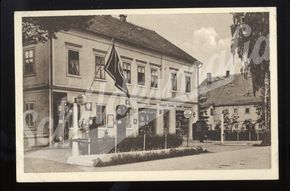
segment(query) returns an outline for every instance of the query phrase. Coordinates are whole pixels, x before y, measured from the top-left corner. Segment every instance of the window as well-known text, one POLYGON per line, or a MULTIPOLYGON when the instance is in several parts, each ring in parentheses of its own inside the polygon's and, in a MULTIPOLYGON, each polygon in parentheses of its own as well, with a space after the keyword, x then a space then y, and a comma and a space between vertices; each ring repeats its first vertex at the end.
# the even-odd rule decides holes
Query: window
POLYGON ((128 112, 126 114, 126 128, 132 128, 131 119, 132 113, 130 112, 132 112, 130 108, 128 108, 128 112))
POLYGON ((151 72, 151 87, 157 88, 158 86, 158 70, 157 69, 153 69, 152 67, 151 72))
POLYGON ((185 92, 191 92, 191 77, 189 76, 185 76, 185 92))
POLYGON ((131 83, 131 64, 127 62, 123 62, 123 69, 124 75, 126 79, 127 83, 131 83))
POLYGON ((25 116, 25 121, 27 126, 30 127, 34 127, 35 125, 35 120, 33 116, 33 113, 32 113, 35 109, 35 103, 33 102, 26 102, 25 105, 25 111, 29 111, 25 116))
POLYGON ((237 122, 235 125, 234 123, 235 129, 237 129, 239 128, 239 124, 237 122))
POLYGON ((79 68, 79 52, 71 50, 68 50, 68 74, 73 75, 79 76, 80 75, 79 68))
POLYGON ((98 79, 105 79, 105 71, 104 69, 105 65, 105 61, 104 57, 96 56, 95 57, 95 77, 98 79))
POLYGON ((234 108, 234 114, 238 114, 238 109, 236 108, 234 108))
POLYGON ((35 73, 34 68, 35 60, 34 49, 29 49, 31 50, 25 50, 24 53, 24 75, 33 75, 35 73))
POLYGON ((228 115, 229 114, 229 110, 228 109, 224 109, 222 113, 225 115, 228 115))
POLYGON ((210 111, 210 115, 213 115, 213 109, 211 107, 210 111))
POLYGON ((245 113, 248 114, 250 113, 250 108, 245 108, 245 113))
POLYGON ((172 90, 177 91, 177 73, 171 73, 171 78, 172 90))
POLYGON ((144 86, 145 84, 145 67, 143 66, 138 66, 138 85, 140 85, 144 86))
POLYGON ((96 124, 100 126, 104 126, 106 123, 106 106, 96 105, 96 124))

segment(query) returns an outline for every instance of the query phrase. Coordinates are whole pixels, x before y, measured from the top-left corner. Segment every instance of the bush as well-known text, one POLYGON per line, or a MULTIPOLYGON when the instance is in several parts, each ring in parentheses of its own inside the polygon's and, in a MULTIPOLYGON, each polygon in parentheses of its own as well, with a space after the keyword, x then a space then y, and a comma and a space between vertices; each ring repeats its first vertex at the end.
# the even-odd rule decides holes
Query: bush
POLYGON ((199 147, 197 148, 183 149, 177 150, 179 149, 170 149, 169 152, 162 151, 157 153, 155 152, 142 153, 124 154, 119 154, 115 156, 112 157, 110 161, 103 162, 101 159, 97 158, 94 162, 94 166, 97 167, 114 165, 130 163, 146 161, 153 160, 182 156, 191 155, 208 152, 203 148, 199 147))

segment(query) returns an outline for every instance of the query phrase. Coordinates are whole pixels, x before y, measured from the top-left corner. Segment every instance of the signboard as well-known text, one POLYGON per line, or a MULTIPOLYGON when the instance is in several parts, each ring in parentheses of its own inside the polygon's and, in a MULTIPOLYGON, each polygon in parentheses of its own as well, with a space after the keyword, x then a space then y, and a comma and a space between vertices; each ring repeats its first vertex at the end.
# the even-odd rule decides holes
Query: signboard
POLYGON ((184 117, 188 119, 189 118, 192 116, 192 111, 190 110, 185 110, 184 113, 184 117))

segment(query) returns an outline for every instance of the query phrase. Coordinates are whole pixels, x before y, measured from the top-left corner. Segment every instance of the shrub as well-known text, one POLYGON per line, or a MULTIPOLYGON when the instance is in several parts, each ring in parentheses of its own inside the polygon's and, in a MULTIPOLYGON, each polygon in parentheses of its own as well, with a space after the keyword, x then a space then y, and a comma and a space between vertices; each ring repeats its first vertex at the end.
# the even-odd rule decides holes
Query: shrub
POLYGON ((191 155, 208 152, 204 148, 200 147, 197 147, 199 148, 182 149, 178 150, 179 149, 170 149, 169 152, 161 151, 163 152, 156 152, 140 153, 120 154, 114 155, 116 156, 111 157, 111 160, 109 161, 104 162, 100 159, 99 158, 94 161, 94 166, 97 167, 114 165, 130 163, 146 161, 153 160, 182 156, 191 155))
MULTIPOLYGON (((139 136, 125 138, 124 140, 117 145, 117 150, 120 152, 139 151, 143 150, 143 146, 144 136, 142 135, 137 135, 139 136)), ((145 149, 148 150, 164 149, 165 147, 165 136, 159 135, 153 135, 155 136, 150 135, 146 135, 145 145, 145 149)), ((174 148, 178 147, 182 144, 183 140, 182 137, 177 136, 177 135, 176 135, 171 134, 167 135, 167 148, 174 148)))

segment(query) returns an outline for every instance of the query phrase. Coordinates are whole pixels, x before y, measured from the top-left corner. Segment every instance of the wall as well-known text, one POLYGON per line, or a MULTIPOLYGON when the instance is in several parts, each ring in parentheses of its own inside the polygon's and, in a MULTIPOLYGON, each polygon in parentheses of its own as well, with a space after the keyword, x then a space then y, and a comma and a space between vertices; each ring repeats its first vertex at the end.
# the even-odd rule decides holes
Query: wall
MULTIPOLYGON (((131 62, 131 79, 132 83, 128 85, 129 92, 133 96, 158 99, 172 99, 170 75, 170 67, 178 69, 178 91, 176 97, 172 100, 180 100, 183 102, 197 102, 198 69, 190 63, 186 63, 182 61, 147 50, 140 48, 130 46, 126 44, 115 43, 116 48, 120 56, 125 56, 131 59, 125 59, 131 62), (151 67, 158 68, 159 70, 159 79, 158 88, 151 88, 150 85, 151 78, 150 71, 151 67), (145 86, 137 85, 137 65, 145 65, 145 86), (192 91, 189 93, 185 93, 185 84, 184 79, 185 71, 190 73, 192 80, 192 91), (138 60, 144 61, 146 64, 138 62, 138 60)), ((74 30, 67 32, 61 32, 57 33, 57 39, 53 41, 53 81, 55 86, 70 87, 81 89, 88 89, 93 81, 92 89, 102 92, 106 92, 120 94, 124 94, 114 86, 114 82, 108 74, 105 80, 96 80, 93 82, 95 71, 95 54, 99 54, 106 56, 106 53, 100 53, 101 52, 108 52, 111 46, 111 41, 102 37, 74 30), (80 61, 80 75, 79 77, 67 75, 67 53, 68 49, 71 49, 79 51, 80 61), (75 44, 80 46, 67 45, 66 42, 75 44), (99 50, 99 53, 96 53, 93 49, 99 50)))
POLYGON ((23 97, 24 103, 24 108, 26 102, 34 102, 35 104, 35 124, 34 128, 29 129, 24 126, 24 136, 27 137, 31 137, 37 134, 38 139, 36 140, 30 140, 30 145, 32 146, 36 144, 39 145, 47 145, 48 143, 49 127, 49 105, 48 94, 48 90, 42 90, 40 91, 32 91, 24 92, 24 99, 23 97), (34 142, 37 141, 37 143, 34 142))
POLYGON ((236 114, 240 117, 236 120, 239 122, 239 128, 243 127, 242 126, 242 124, 245 120, 250 119, 254 122, 258 119, 258 116, 256 112, 256 107, 255 109, 254 105, 241 105, 237 106, 226 106, 214 107, 214 113, 213 120, 214 118, 213 127, 214 128, 216 124, 217 124, 221 117, 222 111, 226 109, 230 110, 229 111, 229 117, 230 117, 234 114, 234 110, 235 108, 238 109, 238 114, 236 114), (248 108, 250 109, 250 113, 248 114, 245 113, 245 109, 248 108))
POLYGON ((24 89, 29 88, 37 87, 41 86, 48 85, 49 75, 49 42, 45 42, 47 43, 41 43, 30 45, 23 47, 23 51, 29 49, 34 49, 35 55, 35 75, 28 76, 24 76, 23 81, 23 83, 24 89))

